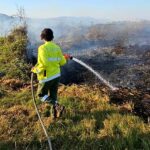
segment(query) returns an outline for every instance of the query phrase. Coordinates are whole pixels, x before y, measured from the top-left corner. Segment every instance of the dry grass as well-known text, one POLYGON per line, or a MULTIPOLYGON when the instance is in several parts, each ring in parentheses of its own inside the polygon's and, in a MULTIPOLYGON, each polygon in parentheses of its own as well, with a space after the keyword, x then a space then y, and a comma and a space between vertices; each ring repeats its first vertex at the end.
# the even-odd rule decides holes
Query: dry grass
MULTIPOLYGON (((106 90, 102 88, 95 86, 90 87, 86 85, 75 85, 67 86, 61 85, 59 89, 60 103, 66 106, 66 112, 63 117, 59 119, 54 121, 51 117, 44 117, 43 114, 48 107, 48 105, 40 102, 38 99, 37 103, 45 125, 47 127, 50 138, 51 137, 54 150, 82 150, 91 149, 95 150, 104 149, 110 150, 133 149, 143 149, 148 150, 150 147, 150 126, 146 124, 138 117, 131 114, 132 110, 132 103, 126 103, 121 106, 117 106, 113 104, 109 104, 109 97, 106 90)), ((11 91, 10 95, 8 90, 7 93, 0 101, 0 149, 29 149, 33 150, 40 149, 48 149, 46 139, 44 135, 37 117, 33 105, 31 96, 30 89, 26 88, 19 91, 11 91)))

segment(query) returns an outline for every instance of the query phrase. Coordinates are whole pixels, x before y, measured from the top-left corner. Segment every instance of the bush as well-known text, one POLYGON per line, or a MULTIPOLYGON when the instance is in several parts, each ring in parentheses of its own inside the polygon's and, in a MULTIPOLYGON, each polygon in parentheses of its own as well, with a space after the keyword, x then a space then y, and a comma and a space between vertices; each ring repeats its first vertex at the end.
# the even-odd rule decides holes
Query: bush
POLYGON ((18 79, 22 80, 27 81, 29 80, 29 76, 30 64, 29 66, 26 62, 26 49, 28 41, 27 35, 27 31, 26 27, 19 27, 14 29, 13 29, 10 34, 5 38, 1 37, 0 40, 0 72, 2 72, 6 74, 7 75, 3 78, 6 79, 18 79))

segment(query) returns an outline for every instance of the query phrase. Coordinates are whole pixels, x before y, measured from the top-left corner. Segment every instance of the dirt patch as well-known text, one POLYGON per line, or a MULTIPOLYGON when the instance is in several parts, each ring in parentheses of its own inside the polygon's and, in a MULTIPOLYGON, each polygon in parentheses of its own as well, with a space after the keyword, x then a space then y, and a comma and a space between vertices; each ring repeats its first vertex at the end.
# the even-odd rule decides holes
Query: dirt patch
POLYGON ((131 111, 131 107, 129 110, 125 109, 128 111, 133 113, 141 117, 147 122, 149 121, 150 113, 150 96, 149 91, 144 91, 136 89, 130 89, 124 88, 120 88, 119 90, 115 92, 110 94, 110 102, 111 104, 115 104, 119 106, 120 104, 120 108, 122 108, 123 109, 125 105, 129 104, 130 102, 133 106, 131 111))

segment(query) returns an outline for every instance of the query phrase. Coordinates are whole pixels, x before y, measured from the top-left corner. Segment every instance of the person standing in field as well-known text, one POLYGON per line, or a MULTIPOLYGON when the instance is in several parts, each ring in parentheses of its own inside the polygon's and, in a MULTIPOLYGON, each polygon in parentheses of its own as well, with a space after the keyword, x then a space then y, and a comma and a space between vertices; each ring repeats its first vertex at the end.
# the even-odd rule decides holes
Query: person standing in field
POLYGON ((54 118, 56 118, 63 112, 64 108, 64 106, 61 106, 58 102, 57 94, 61 73, 60 67, 66 64, 67 60, 71 58, 69 55, 63 55, 61 49, 58 45, 53 42, 54 37, 53 32, 50 28, 45 28, 41 33, 41 40, 44 40, 44 44, 39 47, 38 50, 38 55, 37 64, 33 67, 31 71, 37 74, 37 77, 39 82, 38 89, 37 93, 40 98, 42 102, 47 102, 52 104, 53 106, 54 118))

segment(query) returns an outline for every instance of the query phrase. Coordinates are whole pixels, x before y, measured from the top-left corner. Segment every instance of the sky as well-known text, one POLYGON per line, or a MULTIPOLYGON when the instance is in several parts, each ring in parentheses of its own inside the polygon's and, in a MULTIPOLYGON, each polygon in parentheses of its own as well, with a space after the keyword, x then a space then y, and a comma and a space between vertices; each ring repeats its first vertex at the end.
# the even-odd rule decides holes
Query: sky
POLYGON ((0 3, 0 13, 3 13, 9 15, 13 15, 16 13, 17 7, 23 7, 25 10, 27 17, 38 18, 48 18, 64 16, 87 16, 96 18, 100 19, 121 20, 150 20, 150 0, 1 0, 0 3))

